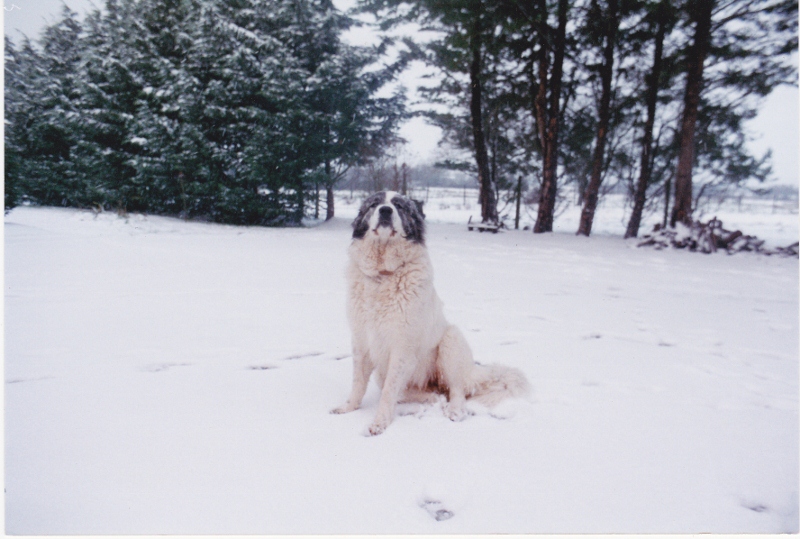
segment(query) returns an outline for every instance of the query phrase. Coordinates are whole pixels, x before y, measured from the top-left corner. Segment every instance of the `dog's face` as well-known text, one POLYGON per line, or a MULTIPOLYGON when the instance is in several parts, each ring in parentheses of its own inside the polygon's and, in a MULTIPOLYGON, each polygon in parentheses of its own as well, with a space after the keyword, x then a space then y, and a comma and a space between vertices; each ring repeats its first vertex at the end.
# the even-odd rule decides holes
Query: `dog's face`
POLYGON ((352 225, 354 229, 353 234, 353 239, 363 239, 368 235, 386 241, 399 237, 417 243, 424 244, 424 216, 416 202, 395 192, 377 192, 367 198, 363 203, 355 220, 352 225))

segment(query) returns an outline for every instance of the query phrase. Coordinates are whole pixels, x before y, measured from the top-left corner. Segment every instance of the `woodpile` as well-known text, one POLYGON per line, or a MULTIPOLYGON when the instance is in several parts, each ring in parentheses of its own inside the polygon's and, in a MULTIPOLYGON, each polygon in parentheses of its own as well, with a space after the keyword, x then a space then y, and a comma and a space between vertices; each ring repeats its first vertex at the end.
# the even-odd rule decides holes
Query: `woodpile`
POLYGON ((655 226, 653 232, 642 237, 642 241, 636 245, 640 247, 648 246, 658 249, 668 248, 687 249, 694 252, 711 253, 723 250, 729 254, 741 252, 753 252, 767 255, 790 256, 798 257, 798 242, 786 247, 769 248, 765 247, 765 241, 753 236, 745 235, 740 230, 733 231, 727 230, 723 227, 723 223, 715 217, 706 223, 694 222, 691 227, 678 223, 675 228, 655 226))

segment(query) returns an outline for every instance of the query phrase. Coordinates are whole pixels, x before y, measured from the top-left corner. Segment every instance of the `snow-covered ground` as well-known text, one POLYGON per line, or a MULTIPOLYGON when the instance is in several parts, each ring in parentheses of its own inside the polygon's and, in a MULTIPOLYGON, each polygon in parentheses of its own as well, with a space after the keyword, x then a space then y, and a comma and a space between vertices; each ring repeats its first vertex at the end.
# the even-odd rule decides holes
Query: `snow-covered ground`
POLYGON ((535 389, 531 399, 506 403, 491 412, 477 407, 464 422, 452 423, 435 407, 405 406, 384 435, 363 437, 380 395, 373 383, 360 410, 340 417, 327 412, 348 396, 352 362, 344 310, 344 271, 351 207, 340 198, 334 221, 307 229, 239 228, 162 218, 21 207, 5 217, 5 444, 6 532, 13 534, 605 533, 798 532, 798 259, 642 249, 602 231, 592 237, 510 231, 495 235, 470 232, 428 206, 430 251, 447 317, 463 329, 479 362, 497 362, 524 370, 535 389))

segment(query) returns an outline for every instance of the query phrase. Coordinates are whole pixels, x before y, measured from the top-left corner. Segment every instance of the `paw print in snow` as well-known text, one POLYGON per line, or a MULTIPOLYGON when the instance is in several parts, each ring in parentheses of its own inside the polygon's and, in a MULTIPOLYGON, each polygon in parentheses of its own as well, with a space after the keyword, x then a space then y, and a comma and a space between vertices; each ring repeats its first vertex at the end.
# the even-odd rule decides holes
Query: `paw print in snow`
POLYGON ((420 503, 420 507, 426 510, 431 517, 438 521, 448 520, 454 516, 453 512, 445 508, 441 502, 437 500, 426 498, 420 503))

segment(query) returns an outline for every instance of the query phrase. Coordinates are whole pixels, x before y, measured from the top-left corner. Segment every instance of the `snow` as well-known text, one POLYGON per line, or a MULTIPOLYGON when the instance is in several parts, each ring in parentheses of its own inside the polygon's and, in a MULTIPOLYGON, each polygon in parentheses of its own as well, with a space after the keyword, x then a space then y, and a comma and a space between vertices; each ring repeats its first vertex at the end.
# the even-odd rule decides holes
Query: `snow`
POLYGON ((741 533, 798 532, 798 260, 749 254, 711 255, 643 249, 610 234, 576 238, 574 232, 537 235, 520 231, 483 235, 451 222, 429 202, 429 247, 447 319, 463 328, 478 361, 522 368, 535 388, 531 399, 506 402, 492 411, 472 405, 473 415, 456 424, 443 417, 440 403, 428 407, 404 405, 384 435, 364 437, 380 396, 373 382, 359 411, 340 416, 327 413, 348 396, 352 362, 344 310, 344 272, 351 206, 340 197, 335 220, 309 229, 269 229, 194 223, 159 217, 19 207, 5 217, 5 434, 6 532, 10 534, 166 534, 741 533))

